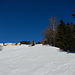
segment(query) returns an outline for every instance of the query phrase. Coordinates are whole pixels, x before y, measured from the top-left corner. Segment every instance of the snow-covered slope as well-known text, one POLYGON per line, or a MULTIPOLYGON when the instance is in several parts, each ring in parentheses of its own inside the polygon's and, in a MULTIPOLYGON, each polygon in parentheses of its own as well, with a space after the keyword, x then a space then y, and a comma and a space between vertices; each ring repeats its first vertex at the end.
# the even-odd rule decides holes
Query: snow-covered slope
POLYGON ((32 47, 28 47, 27 45, 18 46, 14 46, 8 45, 9 46, 4 46, 2 51, 0 51, 0 75, 75 75, 75 54, 70 53, 68 54, 65 52, 60 52, 59 49, 54 47, 48 46, 37 45, 32 47))

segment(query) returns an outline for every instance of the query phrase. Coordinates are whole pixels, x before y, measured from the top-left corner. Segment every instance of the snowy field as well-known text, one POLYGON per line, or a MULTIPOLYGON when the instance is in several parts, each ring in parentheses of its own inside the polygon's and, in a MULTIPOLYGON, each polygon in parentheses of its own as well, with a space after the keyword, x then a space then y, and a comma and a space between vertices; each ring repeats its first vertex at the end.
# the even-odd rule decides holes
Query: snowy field
POLYGON ((0 51, 0 75, 75 75, 75 54, 73 53, 69 53, 69 54, 65 52, 60 52, 59 49, 54 47, 48 46, 37 45, 32 47, 26 46, 28 45, 15 46, 7 45, 9 46, 4 46, 2 51, 0 51))

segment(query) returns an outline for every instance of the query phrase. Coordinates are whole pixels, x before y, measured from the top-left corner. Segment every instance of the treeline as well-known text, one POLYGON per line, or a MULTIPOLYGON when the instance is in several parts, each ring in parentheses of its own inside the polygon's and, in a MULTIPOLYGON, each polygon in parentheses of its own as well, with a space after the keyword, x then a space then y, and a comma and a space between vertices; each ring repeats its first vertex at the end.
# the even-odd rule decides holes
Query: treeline
POLYGON ((19 43, 24 44, 30 44, 30 41, 22 41, 19 43))
POLYGON ((72 23, 68 24, 70 23, 65 24, 62 19, 61 21, 60 19, 60 24, 57 23, 57 19, 55 17, 51 17, 49 20, 49 24, 47 28, 42 32, 42 34, 44 37, 45 38, 49 39, 48 40, 49 45, 55 46, 60 48, 66 51, 68 51, 75 52, 75 25, 72 23))
POLYGON ((68 51, 68 50, 72 52, 72 51, 75 52, 75 25, 72 23, 68 24, 70 23, 65 24, 62 19, 61 21, 60 19, 60 23, 57 27, 56 41, 56 46, 60 47, 61 48, 66 51, 68 51))
MULTIPOLYGON (((33 39, 33 41, 29 42, 31 41, 22 41, 19 43, 24 44, 28 44, 28 45, 36 41, 34 41, 33 39)), ((43 44, 41 42, 37 42, 36 44, 43 44)))

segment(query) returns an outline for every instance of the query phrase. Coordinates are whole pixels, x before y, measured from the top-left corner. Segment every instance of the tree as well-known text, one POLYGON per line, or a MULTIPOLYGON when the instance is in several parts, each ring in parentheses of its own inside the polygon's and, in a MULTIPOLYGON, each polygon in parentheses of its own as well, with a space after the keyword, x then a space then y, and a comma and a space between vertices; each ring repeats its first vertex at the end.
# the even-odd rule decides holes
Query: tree
MULTIPOLYGON (((73 18, 75 18, 75 14, 72 14, 73 18)), ((75 10, 74 11, 75 13, 75 10)))
POLYGON ((57 18, 56 17, 52 17, 49 19, 49 23, 48 26, 42 33, 43 36, 48 39, 49 44, 55 46, 55 41, 56 35, 56 31, 58 23, 57 22, 57 18))
POLYGON ((66 40, 66 44, 65 47, 66 45, 66 50, 71 50, 72 48, 71 49, 72 45, 72 32, 71 27, 69 23, 67 23, 66 30, 66 36, 65 34, 66 38, 65 42, 66 40))
POLYGON ((28 41, 22 41, 19 43, 24 44, 30 44, 30 41, 26 42, 28 41))
POLYGON ((71 43, 72 47, 71 45, 71 51, 75 52, 75 25, 73 25, 72 33, 72 37, 71 35, 72 39, 71 43))
POLYGON ((75 52, 75 37, 73 36, 75 31, 74 32, 75 28, 74 29, 75 25, 73 23, 69 24, 70 23, 65 24, 62 19, 61 21, 60 19, 60 23, 57 28, 57 33, 56 42, 58 46, 62 49, 66 51, 75 52))
POLYGON ((61 48, 63 49, 65 46, 64 42, 65 40, 65 32, 66 28, 65 30, 65 24, 61 18, 60 23, 57 28, 57 32, 56 39, 56 45, 61 48))
POLYGON ((34 39, 32 42, 32 46, 36 45, 35 44, 34 39))

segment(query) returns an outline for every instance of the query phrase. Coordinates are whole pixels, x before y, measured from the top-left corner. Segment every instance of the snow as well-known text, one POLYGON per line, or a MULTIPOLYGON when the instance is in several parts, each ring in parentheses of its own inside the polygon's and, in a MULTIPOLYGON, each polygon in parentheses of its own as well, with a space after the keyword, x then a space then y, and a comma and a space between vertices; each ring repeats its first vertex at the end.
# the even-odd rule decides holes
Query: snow
POLYGON ((9 45, 7 46, 3 46, 3 50, 1 51, 0 52, 0 75, 75 75, 75 54, 73 53, 69 53, 69 54, 65 52, 61 52, 60 53, 59 48, 54 47, 46 45, 46 46, 41 45, 37 45, 32 47, 27 46, 29 45, 13 46, 9 45))

